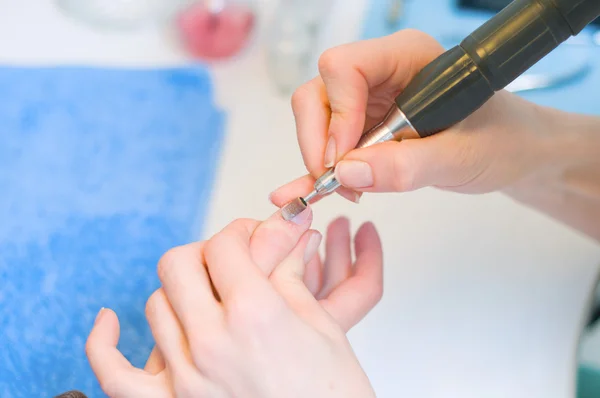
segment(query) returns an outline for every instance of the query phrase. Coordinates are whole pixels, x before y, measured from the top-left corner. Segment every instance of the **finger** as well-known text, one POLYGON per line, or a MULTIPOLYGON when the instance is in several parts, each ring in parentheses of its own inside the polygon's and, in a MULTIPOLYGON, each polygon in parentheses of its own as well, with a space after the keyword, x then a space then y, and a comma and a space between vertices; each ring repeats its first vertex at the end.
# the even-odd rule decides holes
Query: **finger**
POLYGON ((159 373, 165 369, 165 364, 164 359, 159 349, 155 346, 152 350, 146 363, 144 369, 147 372, 154 375, 159 373))
MULTIPOLYGON (((170 370, 175 382, 182 379, 199 386, 203 381, 203 377, 196 369, 190 351, 190 347, 184 331, 162 288, 152 294, 148 300, 146 307, 146 315, 154 338, 160 351, 164 358, 166 365, 170 370)), ((201 329, 187 330, 189 337, 199 335, 201 329)))
POLYGON ((115 313, 108 309, 102 309, 99 313, 93 328, 86 343, 86 353, 91 367, 99 382, 102 389, 108 396, 118 398, 132 398, 141 396, 148 397, 168 397, 168 392, 158 378, 132 366, 130 362, 125 358, 117 348, 117 344, 119 340, 119 322, 115 313))
MULTIPOLYGON (((323 162, 326 168, 334 165, 345 154, 354 148, 363 132, 368 98, 370 89, 378 87, 383 89, 401 91, 418 71, 443 52, 443 47, 432 38, 424 33, 412 30, 404 30, 389 36, 347 44, 327 50, 319 60, 319 71, 327 92, 327 97, 331 110, 331 118, 328 131, 323 162)), ((298 140, 312 146, 320 138, 321 132, 301 132, 311 137, 298 140)), ((317 163, 318 150, 310 152, 311 157, 306 163, 317 163)), ((395 91, 391 97, 395 96, 395 91)))
MULTIPOLYGON (((269 199, 276 207, 282 207, 294 199, 300 197, 304 197, 314 189, 315 179, 310 175, 306 175, 295 180, 278 188, 269 195, 269 199)), ((358 203, 362 194, 344 187, 340 187, 336 192, 345 198, 353 202, 358 203)), ((310 204, 314 204, 320 201, 323 197, 330 196, 326 195, 324 196, 317 196, 310 204)))
POLYGON ((164 359, 165 363, 169 365, 176 373, 180 370, 187 371, 187 366, 189 358, 186 354, 189 350, 188 344, 181 326, 174 311, 166 297, 163 289, 161 288, 153 293, 148 300, 146 306, 146 316, 158 348, 164 359))
MULTIPOLYGON (((170 376, 172 386, 176 397, 187 396, 192 392, 194 396, 207 397, 221 397, 225 394, 220 388, 201 373, 202 365, 206 365, 205 358, 199 358, 193 354, 191 348, 201 347, 207 344, 206 328, 202 329, 188 330, 188 338, 182 327, 162 288, 158 289, 148 300, 146 308, 146 315, 153 334, 161 353, 163 353, 170 376)), ((219 355, 226 355, 221 351, 225 346, 221 344, 219 355)), ((214 367, 214 362, 209 365, 214 367)))
POLYGON ((478 168, 474 166, 481 162, 480 155, 475 151, 468 137, 448 132, 444 132, 434 136, 422 139, 408 140, 400 142, 389 142, 351 152, 336 166, 336 177, 340 183, 353 189, 369 192, 407 192, 429 186, 449 187, 462 185, 475 177, 474 172, 478 168))
POLYGON ((218 326, 223 320, 222 308, 214 296, 210 280, 204 264, 204 252, 207 242, 198 242, 174 248, 165 253, 158 263, 158 275, 171 304, 183 326, 188 331, 205 325, 218 326))
POLYGON ((358 231, 355 238, 356 261, 353 275, 342 283, 325 298, 320 301, 322 305, 336 321, 344 331, 348 331, 362 319, 377 303, 381 299, 383 292, 383 257, 380 239, 372 223, 366 223, 358 231))
POLYGON ((299 87, 292 96, 292 108, 295 119, 297 133, 297 137, 304 163, 308 171, 316 178, 325 171, 323 163, 323 159, 325 152, 325 145, 331 113, 325 85, 320 77, 316 77, 307 83, 299 87))
POLYGON ((326 253, 324 267, 323 266, 324 278, 323 286, 317 297, 321 298, 326 297, 342 282, 348 278, 352 272, 351 240, 350 231, 350 224, 348 218, 340 217, 331 223, 328 227, 326 238, 326 253))
POLYGON ((311 322, 325 321, 324 314, 318 303, 303 281, 305 274, 305 267, 317 254, 322 237, 320 233, 313 230, 309 230, 303 235, 298 244, 292 251, 276 268, 273 272, 270 278, 275 290, 283 297, 290 307, 295 312, 311 322))
POLYGON ((302 282, 304 279, 306 265, 317 255, 318 249, 322 239, 322 235, 318 231, 310 230, 305 232, 299 240, 297 244, 289 254, 278 265, 273 272, 273 275, 280 279, 282 278, 289 279, 293 278, 294 279, 302 282))
POLYGON ((252 257, 250 249, 250 242, 253 232, 246 220, 236 220, 212 237, 206 244, 204 254, 209 275, 224 305, 235 294, 250 297, 254 294, 261 295, 269 294, 271 291, 268 280, 268 274, 259 268, 252 257))
POLYGON ((297 245, 301 237, 309 228, 312 222, 313 216, 311 208, 299 202, 299 207, 306 207, 303 211, 296 215, 292 220, 286 221, 283 217, 281 210, 277 211, 269 218, 257 226, 250 239, 250 251, 255 264, 268 276, 283 259, 287 257, 290 253, 297 245))
POLYGON ((316 297, 320 290, 321 290, 323 281, 322 262, 319 254, 317 252, 311 261, 306 264, 304 278, 304 283, 313 296, 316 297))

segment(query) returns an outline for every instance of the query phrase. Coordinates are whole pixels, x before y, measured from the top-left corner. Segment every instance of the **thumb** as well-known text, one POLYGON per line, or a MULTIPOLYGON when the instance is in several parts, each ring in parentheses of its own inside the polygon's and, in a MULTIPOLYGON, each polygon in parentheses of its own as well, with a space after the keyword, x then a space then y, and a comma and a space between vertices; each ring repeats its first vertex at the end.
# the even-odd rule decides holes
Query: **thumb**
POLYGON ((430 186, 434 186, 442 188, 456 188, 468 183, 482 173, 477 153, 468 138, 457 134, 442 133, 422 139, 412 139, 399 142, 388 142, 352 151, 339 162, 336 167, 336 178, 342 185, 355 190, 365 192, 407 192, 430 186))

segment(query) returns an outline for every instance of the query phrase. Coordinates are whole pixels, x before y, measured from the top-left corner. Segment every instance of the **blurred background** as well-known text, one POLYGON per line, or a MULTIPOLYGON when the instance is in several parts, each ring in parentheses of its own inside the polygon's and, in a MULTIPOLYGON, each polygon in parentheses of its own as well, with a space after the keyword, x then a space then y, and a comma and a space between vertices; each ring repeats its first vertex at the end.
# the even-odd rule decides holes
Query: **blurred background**
MULTIPOLYGON (((266 198, 271 190, 305 173, 296 141, 290 97, 294 89, 317 73, 317 59, 324 49, 343 43, 380 36, 408 27, 426 31, 450 48, 508 2, 502 1, 436 0, 213 0, 0 0, 0 239, 0 397, 51 396, 76 388, 92 396, 102 396, 85 359, 83 345, 98 309, 104 306, 117 310, 122 327, 120 348, 135 365, 142 365, 154 343, 144 319, 144 301, 158 285, 154 269, 160 255, 170 247, 212 234, 237 217, 265 218, 275 210, 266 198)), ((350 217, 354 230, 364 221, 373 221, 381 233, 385 252, 385 295, 378 307, 349 334, 358 356, 380 397, 571 397, 579 382, 579 397, 599 397, 600 328, 593 325, 582 334, 581 324, 600 268, 600 244, 498 194, 466 196, 426 189, 409 194, 366 195, 358 206, 333 196, 315 206, 315 227, 322 231, 338 214, 350 217)), ((600 36, 595 24, 552 54, 508 88, 533 101, 575 112, 600 114, 597 90, 600 85, 600 36)))

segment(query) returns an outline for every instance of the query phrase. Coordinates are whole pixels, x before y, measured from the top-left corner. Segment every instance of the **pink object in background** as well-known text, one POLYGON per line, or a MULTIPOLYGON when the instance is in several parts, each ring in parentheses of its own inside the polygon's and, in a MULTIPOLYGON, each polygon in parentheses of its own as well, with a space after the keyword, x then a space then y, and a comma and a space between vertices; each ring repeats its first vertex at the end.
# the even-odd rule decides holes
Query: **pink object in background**
POLYGON ((216 12, 203 2, 189 8, 180 14, 178 21, 179 28, 181 32, 182 39, 187 49, 196 57, 207 59, 219 59, 231 57, 240 51, 247 43, 255 25, 255 15, 249 6, 227 1, 223 8, 216 12))

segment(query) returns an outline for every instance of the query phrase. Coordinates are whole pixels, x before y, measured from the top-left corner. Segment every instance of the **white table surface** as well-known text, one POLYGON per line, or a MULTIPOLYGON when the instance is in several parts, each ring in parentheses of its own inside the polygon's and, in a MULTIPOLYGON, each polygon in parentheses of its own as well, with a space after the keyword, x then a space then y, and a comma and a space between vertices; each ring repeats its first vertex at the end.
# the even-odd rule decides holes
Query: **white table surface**
MULTIPOLYGON (((365 196, 359 207, 334 197, 315 206, 315 227, 322 231, 331 219, 340 214, 349 215, 355 229, 365 220, 374 221, 382 236, 385 253, 385 295, 377 308, 349 336, 380 397, 512 397, 569 397, 573 383, 574 353, 581 309, 600 260, 600 245, 500 195, 462 196, 428 189, 409 194, 365 196)), ((261 29, 252 45, 239 58, 213 67, 218 101, 228 113, 226 141, 206 228, 200 233, 209 236, 237 217, 266 218, 274 209, 266 197, 273 188, 305 172, 297 146, 289 98, 278 96, 267 79, 261 29), (241 178, 240 169, 256 178, 241 178)), ((0 64, 77 64, 140 66, 180 65, 189 61, 169 30, 149 29, 127 33, 101 33, 64 17, 49 0, 0 0, 0 64)), ((328 25, 328 32, 321 42, 321 48, 357 39, 365 0, 337 1, 328 25)), ((262 0, 266 16, 273 0, 262 0)))

